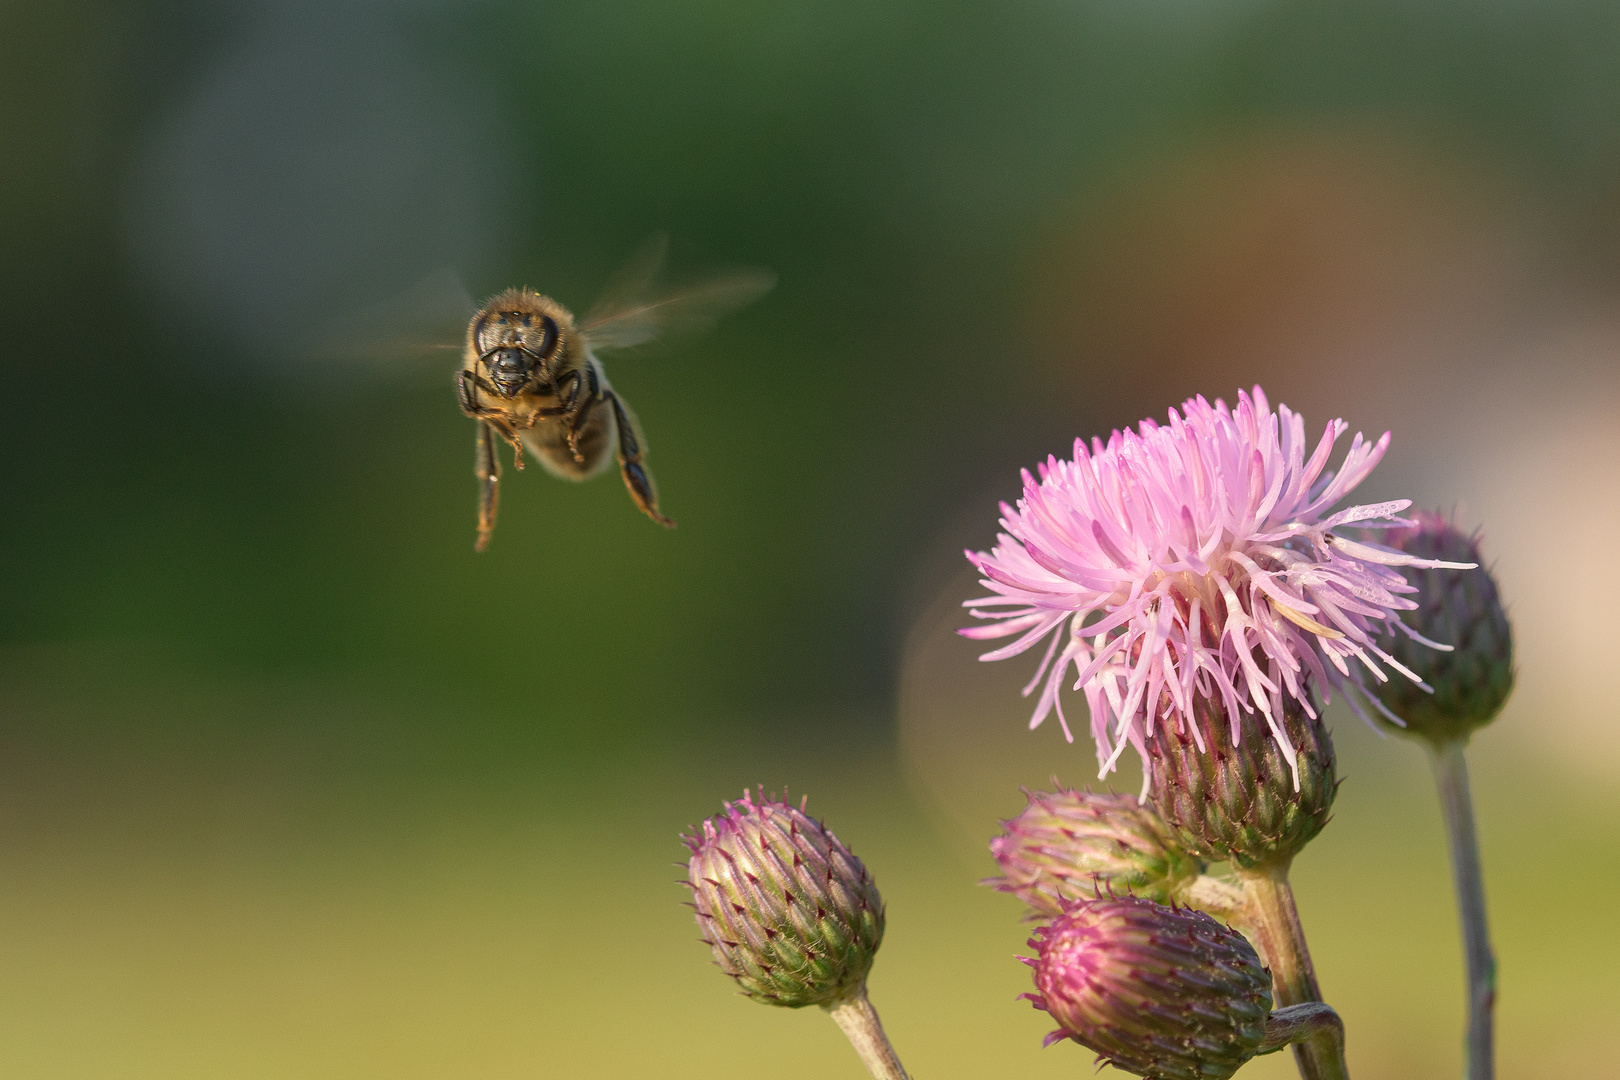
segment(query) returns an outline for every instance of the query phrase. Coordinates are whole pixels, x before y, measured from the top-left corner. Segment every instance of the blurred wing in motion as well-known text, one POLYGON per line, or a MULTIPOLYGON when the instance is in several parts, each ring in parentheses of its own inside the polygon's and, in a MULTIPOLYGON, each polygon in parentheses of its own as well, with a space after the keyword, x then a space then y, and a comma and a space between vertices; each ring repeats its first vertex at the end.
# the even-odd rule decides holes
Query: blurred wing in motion
POLYGON ((458 274, 448 267, 439 269, 408 288, 353 310, 310 333, 298 354, 311 360, 338 360, 392 366, 408 360, 432 358, 443 361, 446 350, 461 350, 468 323, 478 308, 458 274))
POLYGON ((775 274, 764 269, 744 268, 723 272, 684 286, 668 289, 659 288, 667 246, 667 237, 659 233, 644 243, 614 278, 579 327, 594 349, 606 350, 630 347, 669 334, 703 330, 728 313, 741 309, 770 290, 776 282, 775 274))

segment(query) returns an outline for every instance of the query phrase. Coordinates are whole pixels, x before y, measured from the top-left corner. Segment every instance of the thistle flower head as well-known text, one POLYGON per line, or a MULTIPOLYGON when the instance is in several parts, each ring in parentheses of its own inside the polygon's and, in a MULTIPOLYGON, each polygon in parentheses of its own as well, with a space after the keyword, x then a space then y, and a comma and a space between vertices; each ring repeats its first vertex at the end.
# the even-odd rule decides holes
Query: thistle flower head
POLYGON ((1087 446, 1077 439, 1072 461, 1049 457, 1034 476, 1025 471, 1023 496, 1015 507, 1002 503, 1001 532, 992 552, 967 552, 992 595, 965 602, 975 617, 989 621, 960 632, 975 639, 1014 638, 980 659, 1008 658, 1051 638, 1027 695, 1040 688, 1031 728, 1054 712, 1072 740, 1058 694, 1074 665, 1073 687, 1085 692, 1103 776, 1112 770, 1127 744, 1142 752, 1144 739, 1160 722, 1184 729, 1200 696, 1220 702, 1236 745, 1243 713, 1258 714, 1293 770, 1296 755, 1282 724, 1282 700, 1292 699, 1314 717, 1309 682, 1336 686, 1352 679, 1352 665, 1382 683, 1386 667, 1416 683, 1418 676, 1376 641, 1382 626, 1413 606, 1412 587, 1395 567, 1464 567, 1348 538, 1342 529, 1398 527, 1408 499, 1332 510, 1382 460, 1391 436, 1371 442, 1356 434, 1336 472, 1327 470, 1333 447, 1348 425, 1334 419, 1313 449, 1307 444, 1303 419, 1284 405, 1273 411, 1258 385, 1232 407, 1191 398, 1162 425, 1150 420, 1087 446))
POLYGON ((1400 627, 1388 627, 1378 643, 1421 676, 1426 686, 1402 681, 1362 686, 1382 718, 1411 735, 1439 744, 1468 738, 1472 731, 1490 722, 1502 708, 1514 684, 1512 631, 1495 579, 1487 568, 1451 569, 1452 565, 1481 563, 1478 533, 1466 534, 1444 515, 1420 510, 1412 515, 1413 525, 1389 532, 1386 540, 1394 548, 1426 560, 1448 560, 1441 568, 1407 569, 1404 574, 1416 590, 1416 607, 1402 617, 1400 627))
POLYGON ((1036 1007, 1048 1012, 1059 1026, 1047 1036, 1047 1044, 1069 1038, 1097 1052, 1100 1061, 1139 1075, 1164 1080, 1224 1080, 1255 1055, 1264 1039, 1272 1002, 1270 977, 1244 936, 1200 912, 1165 907, 1139 898, 1107 898, 1071 905, 1067 913, 1040 930, 1030 944, 1039 954, 1030 960, 1039 994, 1026 995, 1036 1007))
POLYGON ((1180 888, 1202 873, 1202 863, 1184 851, 1172 837, 1172 829, 1153 809, 1126 795, 1079 792, 1056 785, 1054 792, 1025 792, 1029 803, 1017 816, 1002 823, 1004 834, 990 841, 990 850, 1004 874, 985 883, 1018 896, 1035 914, 1058 916, 1070 902, 1121 892, 1169 903, 1180 888))
POLYGON ((763 1003, 789 1007, 833 1004, 861 990, 884 932, 884 907, 875 884, 861 861, 829 830, 804 813, 804 800, 796 807, 763 791, 747 793, 682 840, 690 850, 689 879, 697 921, 720 969, 735 979, 744 994, 763 1003))

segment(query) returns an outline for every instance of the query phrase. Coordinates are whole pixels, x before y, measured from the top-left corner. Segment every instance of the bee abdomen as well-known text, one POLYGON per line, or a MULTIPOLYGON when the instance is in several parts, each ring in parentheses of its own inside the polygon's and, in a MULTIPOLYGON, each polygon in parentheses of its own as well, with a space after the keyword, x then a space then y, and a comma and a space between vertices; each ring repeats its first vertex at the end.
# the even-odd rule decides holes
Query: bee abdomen
POLYGON ((592 477, 605 469, 612 459, 611 448, 613 444, 614 422, 610 410, 598 408, 594 410, 580 430, 576 442, 578 458, 569 446, 567 420, 544 421, 523 433, 523 441, 533 455, 548 472, 561 478, 579 481, 592 477))

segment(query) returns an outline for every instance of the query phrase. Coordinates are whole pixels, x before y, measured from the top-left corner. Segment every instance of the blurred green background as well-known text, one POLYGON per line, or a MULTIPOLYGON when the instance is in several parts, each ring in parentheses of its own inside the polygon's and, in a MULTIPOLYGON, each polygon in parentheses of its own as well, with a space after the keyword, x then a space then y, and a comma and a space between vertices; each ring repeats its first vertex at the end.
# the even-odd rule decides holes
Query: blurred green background
MULTIPOLYGON (((1620 945, 1606 927, 1620 880, 1620 709, 1611 690, 1620 520, 1620 8, 1604 3, 1029 2, 1020 4, 856 3, 46 2, 0 10, 0 1074, 13 1078, 856 1077, 856 1059, 825 1018, 747 1004, 709 966, 677 886, 678 833, 754 782, 800 790, 875 870, 890 909, 872 994, 915 1077, 1087 1075, 1090 1056, 1070 1044, 1039 1050, 1045 1020, 1013 996, 1027 988, 1016 903, 974 884, 992 869, 982 843, 1021 803, 1017 783, 1089 778, 1091 751, 1025 728, 1024 660, 983 667, 950 631, 974 586, 959 551, 988 545, 1021 466, 1199 393, 1228 396, 1257 381, 1307 416, 1397 437, 1365 500, 1409 496, 1482 524, 1520 634, 1520 690, 1472 753, 1498 953, 1502 1076, 1604 1075, 1620 1057, 1620 945), (458 274, 477 297, 525 281, 580 310, 641 237, 669 230, 678 270, 751 263, 779 272, 777 290, 706 337, 643 348, 608 365, 645 425, 673 534, 647 523, 611 476, 581 487, 510 472, 492 550, 473 556, 472 427, 453 404, 450 355, 357 363, 315 348, 338 319, 395 339, 442 320, 431 283, 458 274)), ((1297 865, 1296 881, 1326 995, 1345 1016, 1358 1077, 1456 1075, 1461 1057, 1461 965, 1439 825, 1420 752, 1337 717, 1344 788, 1334 822, 1297 865)), ((1284 1055, 1242 1075, 1290 1076, 1284 1055)))

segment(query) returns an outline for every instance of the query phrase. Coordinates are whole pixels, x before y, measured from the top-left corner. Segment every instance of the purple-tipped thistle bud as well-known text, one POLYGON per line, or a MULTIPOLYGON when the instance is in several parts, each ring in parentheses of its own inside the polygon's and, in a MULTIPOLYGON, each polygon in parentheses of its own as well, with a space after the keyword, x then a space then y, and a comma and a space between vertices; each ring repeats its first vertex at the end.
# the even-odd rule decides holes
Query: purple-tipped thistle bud
POLYGON ((1334 748, 1318 708, 1307 716, 1305 702, 1284 695, 1277 719, 1281 740, 1261 716, 1240 715, 1240 725, 1232 725, 1218 700, 1198 698, 1192 720, 1178 730, 1163 722, 1146 741, 1151 801, 1185 850, 1207 861, 1229 860, 1242 870, 1285 865, 1327 824, 1337 788, 1334 748))
POLYGON ((689 879, 697 921, 721 971, 733 977, 746 995, 763 1003, 795 1008, 811 1005, 831 1005, 861 992, 883 935, 885 920, 882 898, 866 868, 832 832, 786 801, 764 795, 762 788, 757 796, 748 792, 683 839, 690 850, 689 879))
POLYGON ((1514 685, 1512 632, 1496 583, 1481 559, 1478 533, 1464 534, 1441 514, 1419 512, 1408 515, 1416 525, 1391 532, 1383 538, 1387 545, 1423 559, 1477 564, 1472 570, 1402 568, 1403 575, 1417 588, 1417 608, 1400 616, 1404 626, 1426 640, 1417 640, 1397 626, 1388 628, 1377 643, 1432 687, 1432 695, 1408 679, 1392 677, 1385 683, 1362 682, 1383 707, 1404 721, 1404 732, 1439 745, 1467 739, 1472 732, 1490 722, 1502 708, 1514 685), (1453 646, 1449 652, 1434 648, 1430 643, 1453 646))
POLYGON ((1225 1080, 1259 1051, 1264 1040, 1272 1002, 1271 978, 1245 937, 1200 912, 1173 909, 1139 898, 1109 898, 1075 904, 1029 942, 1039 953, 1030 960, 1039 994, 1025 995, 1057 1022, 1058 1028, 1047 1036, 1047 1044, 1069 1037, 1096 1052, 1100 1060, 1137 1075, 1165 1080, 1225 1080))
POLYGON ((1168 904, 1203 870, 1201 862, 1181 849, 1168 826, 1150 806, 1140 805, 1134 796, 1077 791, 1056 785, 1056 792, 1025 791, 1028 803, 1016 817, 1002 822, 1005 834, 990 841, 990 849, 1004 875, 985 881, 999 890, 1016 895, 1038 915, 1060 916, 1066 903, 1112 893, 1129 893, 1168 904))

